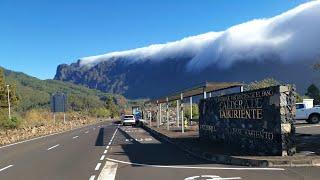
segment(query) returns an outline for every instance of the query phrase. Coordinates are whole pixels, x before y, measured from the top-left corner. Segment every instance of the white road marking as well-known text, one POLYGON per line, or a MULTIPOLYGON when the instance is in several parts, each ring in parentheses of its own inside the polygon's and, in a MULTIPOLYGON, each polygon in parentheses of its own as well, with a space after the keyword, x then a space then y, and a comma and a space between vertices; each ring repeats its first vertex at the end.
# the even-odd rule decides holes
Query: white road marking
POLYGON ((86 134, 90 132, 88 131, 85 132, 86 134))
MULTIPOLYGON (((70 130, 62 132, 59 132, 55 133, 42 136, 26 140, 10 144, 6 145, 0 147, 0 149, 12 146, 19 144, 21 144, 27 142, 33 141, 39 139, 41 139, 47 137, 56 135, 66 133, 73 131, 74 131, 88 127, 86 126, 84 127, 80 127, 70 130)), ((92 125, 87 125, 90 126, 92 125)), ((110 126, 112 125, 107 125, 110 126)))
POLYGON ((210 180, 237 180, 242 179, 241 177, 237 177, 223 178, 219 176, 213 175, 202 175, 200 176, 194 176, 186 178, 184 179, 187 180, 195 180, 200 178, 203 179, 207 179, 209 180, 210 177, 210 180))
POLYGON ((319 127, 320 125, 306 125, 304 126, 296 126, 297 129, 302 128, 315 127, 319 127))
POLYGON ((56 145, 55 145, 47 149, 48 151, 55 148, 59 146, 59 144, 58 144, 56 145))
POLYGON ((98 177, 98 180, 114 180, 115 178, 118 165, 118 163, 110 162, 112 161, 107 161, 101 172, 98 177))
POLYGON ((73 139, 79 138, 79 136, 74 136, 73 139))
POLYGON ((14 165, 9 165, 5 167, 1 169, 0 168, 0 172, 5 170, 13 166, 14 165))
POLYGON ((132 165, 139 166, 151 167, 160 168, 165 168, 182 169, 195 169, 212 170, 257 170, 274 171, 283 171, 286 169, 280 168, 250 168, 226 167, 207 167, 189 166, 173 166, 157 165, 153 165, 137 163, 128 162, 114 159, 109 158, 105 158, 110 161, 119 163, 132 165))
POLYGON ((98 163, 95 168, 96 171, 100 169, 101 163, 98 163))
POLYGON ((105 149, 104 154, 107 154, 108 150, 106 150, 105 149))
POLYGON ((131 142, 135 140, 135 141, 139 142, 148 141, 152 141, 152 138, 144 138, 146 139, 141 138, 139 139, 128 139, 124 140, 127 142, 131 142))
POLYGON ((106 146, 106 149, 109 149, 110 146, 108 146, 110 145, 106 146))
POLYGON ((106 155, 102 155, 100 159, 101 161, 104 160, 105 156, 106 155))
POLYGON ((94 180, 95 179, 95 175, 93 175, 88 179, 90 180, 94 180))

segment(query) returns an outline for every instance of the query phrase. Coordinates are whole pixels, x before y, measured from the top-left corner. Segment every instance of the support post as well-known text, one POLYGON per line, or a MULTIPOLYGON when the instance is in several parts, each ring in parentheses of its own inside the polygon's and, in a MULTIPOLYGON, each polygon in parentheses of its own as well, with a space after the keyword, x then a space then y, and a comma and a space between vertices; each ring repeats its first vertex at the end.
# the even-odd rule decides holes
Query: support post
POLYGON ((168 96, 166 99, 166 114, 167 128, 168 132, 170 128, 169 119, 169 105, 168 96))
POLYGON ((11 118, 11 109, 10 94, 10 90, 9 85, 5 85, 7 86, 7 93, 8 107, 8 116, 10 120, 11 118))
POLYGON ((193 119, 193 110, 192 103, 193 105, 192 99, 192 95, 190 98, 190 120, 193 119))
POLYGON ((151 110, 148 112, 149 118, 150 123, 149 124, 151 128, 152 126, 152 115, 151 110))
POLYGON ((212 92, 210 92, 209 95, 210 99, 212 96, 212 92))
POLYGON ((179 127, 179 117, 180 113, 179 100, 176 100, 176 115, 177 127, 179 127))
POLYGON ((184 133, 184 116, 183 101, 183 94, 182 92, 180 97, 181 105, 181 121, 182 125, 181 123, 182 127, 182 133, 184 133))
POLYGON ((205 90, 205 88, 203 88, 203 99, 206 99, 207 98, 206 94, 207 94, 205 90))
POLYGON ((66 122, 66 114, 64 112, 64 125, 66 122))
POLYGON ((161 126, 162 122, 162 104, 160 102, 159 109, 160 110, 159 117, 159 123, 161 126))
POLYGON ((53 115, 53 120, 55 125, 56 120, 54 119, 56 119, 55 114, 54 112, 53 115))
POLYGON ((159 111, 160 113, 159 109, 161 108, 158 109, 159 104, 157 100, 157 128, 159 128, 159 123, 160 125, 159 121, 160 117, 159 118, 160 114, 159 111))

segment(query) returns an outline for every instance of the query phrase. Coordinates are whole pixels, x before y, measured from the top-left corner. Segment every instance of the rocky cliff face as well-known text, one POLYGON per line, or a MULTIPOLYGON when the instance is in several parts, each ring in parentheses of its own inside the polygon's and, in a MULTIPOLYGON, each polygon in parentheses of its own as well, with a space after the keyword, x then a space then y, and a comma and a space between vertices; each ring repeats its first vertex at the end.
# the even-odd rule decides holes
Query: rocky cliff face
POLYGON ((292 83, 296 84, 299 91, 304 92, 305 88, 313 82, 317 80, 317 73, 313 71, 312 66, 313 62, 306 63, 302 61, 298 61, 294 63, 283 63, 277 60, 255 61, 240 61, 234 64, 230 68, 225 69, 214 66, 210 66, 200 71, 189 71, 185 68, 188 58, 182 59, 170 59, 156 63, 151 63, 147 61, 129 64, 122 60, 102 62, 92 67, 80 67, 78 63, 67 65, 60 65, 57 69, 57 73, 54 79, 72 82, 78 84, 84 85, 88 87, 98 89, 102 91, 122 94, 130 98, 153 97, 162 96, 194 85, 206 81, 214 81, 218 82, 229 81, 248 82, 258 80, 265 78, 274 78, 285 83, 292 83))

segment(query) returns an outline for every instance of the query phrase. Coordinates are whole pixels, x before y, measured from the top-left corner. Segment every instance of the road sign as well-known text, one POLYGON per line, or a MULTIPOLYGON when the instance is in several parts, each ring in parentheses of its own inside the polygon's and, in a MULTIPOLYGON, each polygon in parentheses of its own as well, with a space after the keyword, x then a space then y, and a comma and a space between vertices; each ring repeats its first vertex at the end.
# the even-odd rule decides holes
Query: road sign
POLYGON ((56 93, 52 95, 51 100, 51 111, 55 113, 56 112, 66 112, 67 110, 67 96, 63 93, 56 93))

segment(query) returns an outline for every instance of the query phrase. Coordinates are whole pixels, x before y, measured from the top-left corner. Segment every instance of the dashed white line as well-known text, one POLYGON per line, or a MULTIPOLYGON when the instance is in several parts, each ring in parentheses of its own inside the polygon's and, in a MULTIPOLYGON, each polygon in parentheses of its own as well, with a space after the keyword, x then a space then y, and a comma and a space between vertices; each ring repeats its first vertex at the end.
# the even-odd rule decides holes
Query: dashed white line
POLYGON ((108 146, 110 145, 106 146, 106 149, 109 149, 110 146, 108 146))
POLYGON ((107 154, 108 150, 106 150, 105 149, 104 154, 107 154))
POLYGON ((100 159, 101 161, 104 160, 105 156, 106 155, 102 155, 100 159))
POLYGON ((58 144, 56 145, 55 145, 47 149, 48 151, 55 148, 59 146, 59 144, 58 144))
POLYGON ((90 180, 94 180, 95 179, 95 175, 93 175, 88 179, 90 180))
POLYGON ((85 134, 89 133, 89 131, 86 131, 85 134))
POLYGON ((278 171, 283 171, 286 169, 280 168, 246 168, 228 167, 208 167, 190 166, 175 166, 157 165, 153 165, 137 163, 123 161, 109 158, 106 158, 107 160, 118 163, 127 164, 131 165, 148 167, 163 168, 181 169, 195 169, 212 170, 253 170, 278 171))
POLYGON ((79 138, 79 136, 74 136, 73 139, 79 138))
POLYGON ((13 166, 14 165, 9 165, 5 167, 1 169, 0 168, 0 172, 5 170, 13 166))
POLYGON ((96 171, 100 169, 101 163, 98 163, 95 168, 96 171))

